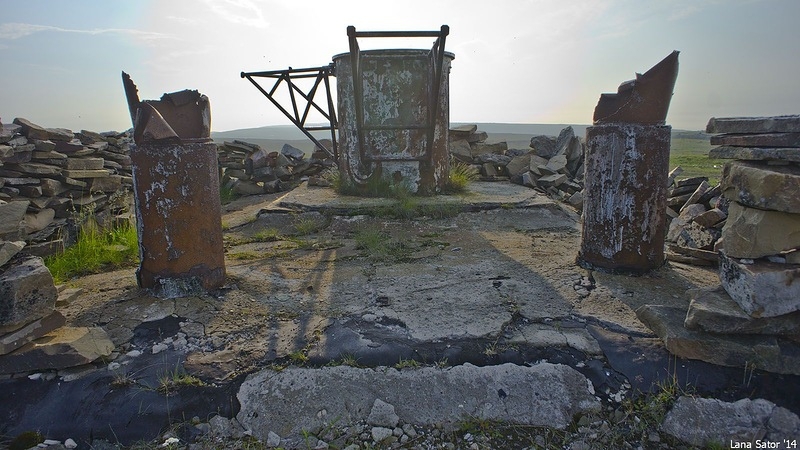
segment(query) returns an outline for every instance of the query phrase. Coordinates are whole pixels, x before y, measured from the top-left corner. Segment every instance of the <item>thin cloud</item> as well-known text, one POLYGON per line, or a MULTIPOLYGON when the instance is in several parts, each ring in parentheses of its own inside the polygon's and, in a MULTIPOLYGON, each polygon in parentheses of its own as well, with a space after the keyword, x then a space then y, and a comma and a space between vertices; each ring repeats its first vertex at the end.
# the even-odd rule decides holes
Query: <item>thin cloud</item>
POLYGON ((40 32, 56 32, 95 35, 108 34, 116 34, 127 35, 143 41, 151 41, 168 38, 171 36, 160 33, 143 31, 132 29, 117 29, 113 28, 105 29, 93 29, 89 30, 73 29, 42 25, 19 23, 4 23, 0 25, 0 39, 16 40, 40 32))
POLYGON ((230 22, 259 28, 266 28, 270 25, 265 19, 261 9, 255 2, 248 0, 205 0, 206 5, 219 17, 230 22))

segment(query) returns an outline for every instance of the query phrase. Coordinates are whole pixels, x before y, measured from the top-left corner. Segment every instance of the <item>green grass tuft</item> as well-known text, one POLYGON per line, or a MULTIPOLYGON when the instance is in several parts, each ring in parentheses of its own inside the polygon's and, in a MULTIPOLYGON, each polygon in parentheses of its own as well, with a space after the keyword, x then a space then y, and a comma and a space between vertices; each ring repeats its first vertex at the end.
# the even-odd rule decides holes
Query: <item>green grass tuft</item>
POLYGON ((451 163, 448 181, 445 191, 452 193, 465 193, 468 183, 479 179, 479 173, 472 166, 459 161, 453 160, 451 163))
POLYGON ((135 264, 138 260, 138 237, 136 227, 130 223, 107 230, 101 229, 92 218, 89 218, 81 229, 77 242, 63 252, 46 258, 45 263, 53 276, 56 283, 62 283, 75 276, 96 273, 109 267, 122 267, 135 264))

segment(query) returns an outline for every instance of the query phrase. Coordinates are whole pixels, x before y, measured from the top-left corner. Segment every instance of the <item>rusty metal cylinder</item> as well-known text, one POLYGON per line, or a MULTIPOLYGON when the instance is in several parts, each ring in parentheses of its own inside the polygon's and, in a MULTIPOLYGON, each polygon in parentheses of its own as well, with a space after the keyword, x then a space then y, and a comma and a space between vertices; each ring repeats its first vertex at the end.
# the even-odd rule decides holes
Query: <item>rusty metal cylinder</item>
POLYGON ((439 192, 445 187, 449 174, 449 71, 454 55, 448 52, 444 54, 437 98, 431 98, 432 84, 436 82, 434 72, 431 68, 431 50, 401 49, 383 49, 360 51, 360 92, 355 84, 350 52, 333 56, 337 81, 340 152, 339 167, 345 180, 352 176, 362 182, 378 176, 392 182, 402 182, 414 192, 428 194, 439 192), (428 134, 429 115, 432 110, 436 111, 434 120, 433 141, 428 154, 428 134), (363 100, 358 105, 357 96, 363 100), (431 102, 438 102, 434 109, 431 102), (360 143, 359 125, 362 130, 360 143))
POLYGON ((585 190, 581 244, 577 262, 584 267, 631 273, 643 273, 662 266, 664 262, 664 243, 666 231, 666 197, 669 161, 671 127, 667 125, 605 124, 588 127, 586 131, 585 190))
POLYGON ((131 146, 131 154, 140 256, 140 265, 137 271, 137 280, 140 287, 150 289, 160 296, 170 298, 199 294, 222 286, 225 280, 224 251, 222 236, 220 195, 216 144, 209 139, 185 139, 179 143, 147 142, 131 146))

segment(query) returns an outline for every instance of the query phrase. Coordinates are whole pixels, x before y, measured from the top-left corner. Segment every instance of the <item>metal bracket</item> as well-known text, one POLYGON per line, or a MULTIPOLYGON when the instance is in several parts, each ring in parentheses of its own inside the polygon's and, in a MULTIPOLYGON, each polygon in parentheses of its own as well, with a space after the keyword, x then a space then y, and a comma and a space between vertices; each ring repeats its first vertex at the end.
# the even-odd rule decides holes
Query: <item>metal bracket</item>
POLYGON ((335 74, 333 63, 326 66, 298 69, 294 69, 290 67, 286 70, 282 70, 242 73, 240 78, 246 78, 286 116, 296 126, 320 149, 329 154, 334 161, 338 161, 338 148, 336 136, 337 120, 330 87, 329 77, 335 74), (286 110, 273 96, 283 81, 286 82, 292 105, 292 113, 286 110), (330 122, 328 126, 307 126, 306 121, 312 107, 330 122), (331 136, 333 153, 324 146, 312 135, 310 131, 320 131, 329 129, 331 136), (327 100, 327 112, 314 101, 317 90, 321 83, 324 83, 327 100), (292 80, 305 78, 315 78, 314 84, 308 93, 302 91, 292 80), (275 83, 269 91, 262 87, 254 78, 267 78, 276 79, 275 83), (295 93, 299 94, 306 102, 301 115, 295 93))

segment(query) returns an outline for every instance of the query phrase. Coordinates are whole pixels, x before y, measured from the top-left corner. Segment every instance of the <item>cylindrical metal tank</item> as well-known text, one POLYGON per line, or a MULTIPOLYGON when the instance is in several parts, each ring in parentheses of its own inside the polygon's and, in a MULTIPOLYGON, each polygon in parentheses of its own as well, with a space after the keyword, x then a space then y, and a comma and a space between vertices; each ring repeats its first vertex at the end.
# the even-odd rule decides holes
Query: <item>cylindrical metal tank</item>
POLYGON ((353 74, 351 52, 333 56, 337 81, 340 155, 339 166, 343 179, 363 184, 377 176, 395 183, 403 183, 413 191, 422 194, 435 194, 445 187, 449 174, 449 73, 454 54, 444 51, 437 98, 433 98, 435 78, 430 50, 402 49, 360 50, 359 57, 360 73, 353 74), (435 110, 435 116, 431 121, 430 112, 435 110))
POLYGON ((586 131, 585 190, 581 247, 577 262, 584 267, 626 272, 643 273, 662 266, 664 262, 664 242, 666 231, 666 197, 669 160, 671 126, 664 125, 620 124, 606 124, 588 127, 586 131))
POLYGON ((221 211, 217 156, 217 146, 209 138, 197 139, 184 139, 181 143, 147 142, 131 146, 131 153, 140 255, 140 265, 137 271, 139 287, 151 289, 159 296, 169 298, 202 293, 222 286, 225 280, 224 249, 222 238, 221 211))

